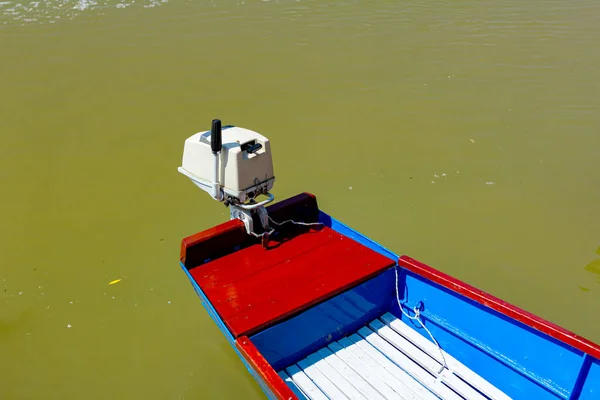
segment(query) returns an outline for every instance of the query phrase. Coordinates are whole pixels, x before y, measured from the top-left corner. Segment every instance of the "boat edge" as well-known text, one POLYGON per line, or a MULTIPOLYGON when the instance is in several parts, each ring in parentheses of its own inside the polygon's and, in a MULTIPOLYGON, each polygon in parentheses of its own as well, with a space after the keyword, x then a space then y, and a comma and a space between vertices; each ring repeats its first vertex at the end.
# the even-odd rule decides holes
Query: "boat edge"
MULTIPOLYGON (((216 311, 212 306, 204 293, 195 281, 186 267, 183 262, 180 262, 180 266, 186 275, 200 299, 203 306, 209 316, 223 334, 245 367, 261 389, 269 399, 288 400, 293 400, 298 398, 290 391, 293 397, 281 397, 279 393, 285 393, 282 389, 282 385, 288 387, 283 380, 276 373, 272 367, 260 367, 260 363, 256 361, 257 357, 253 356, 254 352, 244 349, 250 349, 250 346, 240 347, 236 342, 241 338, 246 338, 249 343, 250 341, 247 337, 243 336, 237 339, 233 337, 216 311), (264 380, 264 376, 272 377, 268 380, 264 380), (277 376, 274 378, 268 368, 277 376)), ((254 348, 256 353, 264 360, 258 351, 254 348)))
POLYGON ((289 386, 282 379, 254 345, 250 339, 246 336, 242 336, 235 340, 235 348, 242 356, 246 363, 247 363, 253 368, 257 375, 255 379, 259 378, 270 390, 276 397, 278 399, 292 400, 297 398, 289 386))
POLYGON ((514 320, 524 324, 551 337, 599 360, 600 360, 600 345, 597 344, 538 316, 507 302, 451 276, 406 255, 402 255, 398 261, 398 265, 403 268, 422 277, 504 315, 514 320))

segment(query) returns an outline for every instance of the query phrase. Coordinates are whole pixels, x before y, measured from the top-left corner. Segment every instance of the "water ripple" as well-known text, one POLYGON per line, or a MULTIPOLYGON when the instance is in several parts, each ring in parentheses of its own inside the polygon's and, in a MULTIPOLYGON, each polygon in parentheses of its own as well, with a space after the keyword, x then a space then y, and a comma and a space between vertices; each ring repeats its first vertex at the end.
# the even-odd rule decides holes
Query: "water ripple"
POLYGON ((104 9, 111 8, 124 8, 135 6, 147 8, 159 6, 169 1, 167 0, 144 0, 140 1, 132 0, 107 0, 103 1, 87 0, 47 0, 23 2, 18 1, 0 1, 0 25, 5 25, 18 24, 22 25, 34 23, 54 23, 62 20, 75 18, 85 12, 100 12, 104 9))

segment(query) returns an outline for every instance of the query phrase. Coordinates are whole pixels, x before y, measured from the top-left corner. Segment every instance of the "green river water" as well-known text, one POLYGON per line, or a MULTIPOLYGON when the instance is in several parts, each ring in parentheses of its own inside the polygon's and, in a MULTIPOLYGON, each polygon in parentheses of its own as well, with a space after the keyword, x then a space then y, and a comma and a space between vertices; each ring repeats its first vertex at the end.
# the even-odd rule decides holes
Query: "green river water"
POLYGON ((315 194, 322 209, 398 253, 408 255, 600 343, 600 8, 595 0, 471 1, 351 1, 281 0, 145 1, 0 0, 0 358, 0 399, 258 399, 264 396, 206 313, 178 264, 180 239, 228 219, 228 211, 178 173, 185 138, 209 127, 212 118, 258 131, 271 139, 276 175, 274 194, 281 199, 306 190, 315 194))

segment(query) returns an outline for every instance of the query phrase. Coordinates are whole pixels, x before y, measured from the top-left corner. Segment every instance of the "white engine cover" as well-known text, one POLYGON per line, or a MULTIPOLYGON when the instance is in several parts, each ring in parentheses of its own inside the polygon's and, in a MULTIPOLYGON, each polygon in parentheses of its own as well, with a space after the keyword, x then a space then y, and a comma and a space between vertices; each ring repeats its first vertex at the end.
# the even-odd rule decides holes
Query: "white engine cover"
MULTIPOLYGON (((256 132, 239 127, 225 126, 222 130, 222 149, 220 154, 217 173, 220 186, 224 193, 237 199, 242 202, 271 190, 274 182, 273 164, 269 140, 256 132), (252 153, 246 152, 246 147, 253 143, 263 145, 260 149, 252 153)), ((211 131, 197 133, 185 140, 182 166, 179 170, 201 188, 209 193, 212 189, 215 172, 215 157, 211 149, 211 131)))

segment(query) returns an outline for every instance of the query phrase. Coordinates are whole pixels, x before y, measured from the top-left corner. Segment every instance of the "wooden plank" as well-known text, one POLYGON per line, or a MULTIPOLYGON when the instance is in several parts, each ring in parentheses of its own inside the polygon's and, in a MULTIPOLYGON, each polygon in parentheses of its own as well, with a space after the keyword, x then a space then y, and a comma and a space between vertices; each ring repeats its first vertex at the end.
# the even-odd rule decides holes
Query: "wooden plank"
MULTIPOLYGON (((336 295, 367 280, 393 265, 391 260, 348 238, 343 238, 333 244, 321 247, 285 263, 279 264, 268 270, 273 279, 269 278, 273 285, 264 285, 265 280, 251 280, 255 283, 253 291, 248 292, 239 302, 247 305, 230 317, 224 318, 224 322, 234 336, 241 335, 251 335, 289 316, 336 295)), ((207 292, 207 296, 219 311, 233 307, 227 301, 219 302, 207 292)), ((229 266, 234 269, 235 262, 229 266)))
MULTIPOLYGON (((353 355, 351 351, 343 346, 338 341, 329 345, 328 348, 347 365, 362 377, 379 393, 387 399, 408 400, 413 398, 406 397, 397 392, 380 377, 381 370, 386 371, 381 367, 373 370, 364 360, 367 356, 361 359, 353 355)), ((377 365, 375 362, 370 363, 377 365)))
POLYGON ((418 399, 431 400, 438 400, 438 398, 424 386, 402 369, 395 364, 358 334, 353 334, 346 338, 340 340, 339 342, 347 347, 357 356, 362 356, 362 360, 380 373, 387 383, 400 393, 404 393, 410 397, 410 392, 414 393, 418 399), (383 371, 376 366, 369 360, 372 360, 381 367, 383 371))
POLYGON ((421 399, 432 400, 440 398, 451 400, 485 400, 489 398, 496 400, 506 400, 510 398, 449 355, 444 353, 449 366, 459 371, 461 375, 455 374, 447 369, 441 369, 441 364, 434 357, 440 357, 438 347, 390 313, 386 313, 378 319, 372 321, 356 333, 332 343, 310 355, 295 366, 288 367, 286 371, 292 382, 290 387, 296 387, 310 398, 321 399, 328 398, 416 400, 421 399))
POLYGON ((339 388, 348 399, 353 400, 367 400, 367 398, 360 393, 345 377, 338 372, 326 361, 320 356, 313 353, 306 358, 307 361, 311 363, 329 379, 335 386, 339 388))
POLYGON ((311 379, 325 395, 331 399, 345 399, 347 398, 341 390, 329 380, 327 376, 317 368, 318 367, 306 359, 297 362, 299 367, 303 370, 304 374, 311 379))
POLYGON ((314 400, 328 400, 328 398, 315 384, 298 366, 294 365, 288 367, 285 372, 282 371, 278 374, 284 374, 288 379, 284 379, 289 386, 293 385, 299 388, 304 396, 314 400))
POLYGON ((358 334, 368 341, 374 347, 417 380, 437 395, 443 399, 460 400, 463 398, 446 386, 433 375, 428 372, 377 334, 369 328, 365 327, 358 331, 358 334))
POLYGON ((327 228, 315 234, 300 235, 293 238, 293 241, 281 243, 277 251, 266 249, 259 244, 247 248, 235 256, 209 263, 197 269, 192 270, 191 273, 206 293, 217 298, 227 297, 233 300, 246 294, 248 288, 253 289, 251 278, 260 279, 270 275, 260 275, 278 264, 284 263, 297 257, 329 243, 340 239, 340 235, 327 228), (230 261, 235 259, 235 264, 230 261))
POLYGON ((410 342, 379 320, 374 320, 367 325, 375 332, 415 362, 425 369, 431 374, 437 376, 441 370, 442 364, 438 362, 425 352, 410 342))
POLYGON ((370 383, 366 381, 364 377, 357 373, 339 357, 327 348, 322 348, 315 353, 322 358, 342 376, 366 398, 370 400, 386 400, 370 383))
POLYGON ((327 228, 327 231, 299 236, 280 252, 268 251, 257 245, 243 251, 235 257, 227 257, 215 264, 220 266, 221 270, 208 276, 202 271, 202 276, 192 273, 209 298, 214 298, 216 303, 227 302, 227 313, 221 314, 224 319, 249 307, 254 307, 270 299, 276 293, 289 292, 289 288, 299 287, 309 283, 313 280, 331 274, 331 254, 337 257, 339 263, 350 263, 354 257, 367 256, 367 261, 370 255, 358 250, 360 244, 348 238, 344 238, 327 228), (257 288, 269 288, 269 290, 261 290, 257 288), (305 268, 308 264, 312 268, 305 268))
POLYGON ((468 399, 473 399, 486 400, 485 397, 471 387, 457 376, 445 369, 442 372, 442 364, 434 360, 431 355, 412 343, 379 320, 374 320, 369 325, 374 331, 399 350, 433 375, 441 378, 444 383, 461 396, 468 399))
POLYGON ((251 335, 279 321, 359 284, 394 265, 394 261, 355 241, 326 227, 315 231, 296 235, 266 250, 259 244, 254 244, 190 270, 190 274, 206 296, 234 337, 251 335))
MULTIPOLYGON (((511 398, 464 365, 449 354, 444 351, 444 355, 449 368, 459 377, 493 400, 509 400, 511 398)), ((437 358, 441 358, 438 347, 435 344, 428 340, 399 319, 394 316, 390 313, 386 313, 381 318, 381 320, 402 336, 431 355, 437 355, 437 358)))

